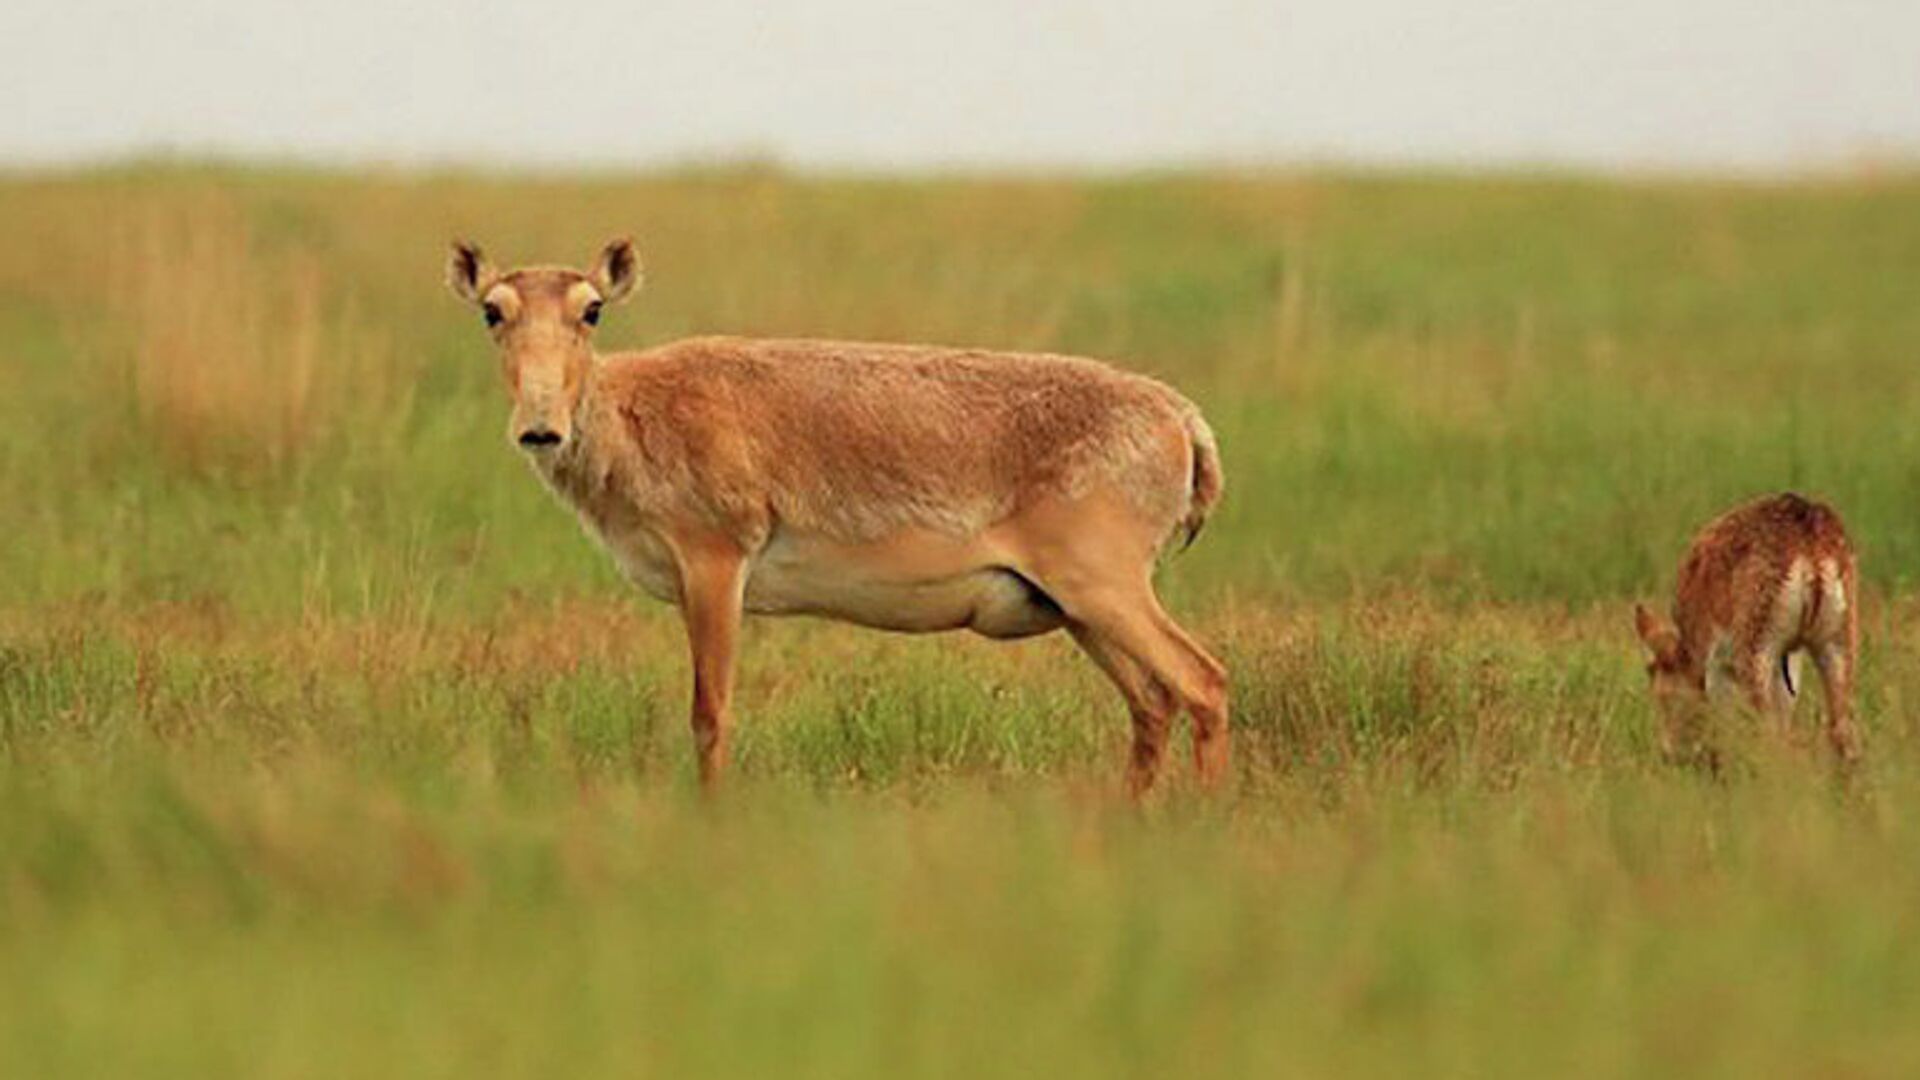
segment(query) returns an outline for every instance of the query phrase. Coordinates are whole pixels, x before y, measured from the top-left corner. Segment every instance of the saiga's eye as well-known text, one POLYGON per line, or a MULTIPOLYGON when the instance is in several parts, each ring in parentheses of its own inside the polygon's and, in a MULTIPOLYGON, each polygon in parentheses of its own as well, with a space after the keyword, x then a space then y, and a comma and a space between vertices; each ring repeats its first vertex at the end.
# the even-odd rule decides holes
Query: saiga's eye
POLYGON ((503 315, 498 305, 488 302, 483 305, 483 316, 488 327, 496 327, 502 322, 503 315))
POLYGON ((581 317, 583 322, 589 326, 596 326, 600 317, 602 302, 597 300, 588 303, 584 308, 581 317))

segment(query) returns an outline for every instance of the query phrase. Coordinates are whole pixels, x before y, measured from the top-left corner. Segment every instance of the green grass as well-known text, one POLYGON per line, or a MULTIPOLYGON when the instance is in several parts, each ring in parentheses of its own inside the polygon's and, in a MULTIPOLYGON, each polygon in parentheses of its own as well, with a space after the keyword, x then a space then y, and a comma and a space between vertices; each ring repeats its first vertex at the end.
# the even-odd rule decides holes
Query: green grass
POLYGON ((1150 177, 1110 182, 801 180, 757 172, 563 180, 137 167, 0 181, 0 1072, 0 1076, 951 1075, 1910 1075, 1920 1067, 1919 644, 1914 568, 1920 565, 1920 181, 1900 177, 1784 186, 1375 176, 1150 177), (1117 795, 1126 729, 1118 701, 1067 643, 894 638, 809 622, 755 623, 746 641, 734 783, 716 803, 693 793, 682 642, 670 612, 628 591, 505 445, 503 395, 476 320, 438 285, 444 240, 471 234, 502 261, 581 261, 613 231, 638 235, 650 283, 606 328, 615 346, 710 331, 931 340, 1100 354, 1173 380, 1206 407, 1226 453, 1228 500, 1196 547, 1163 574, 1170 601, 1228 660, 1235 678, 1237 767, 1225 793, 1198 798, 1181 761, 1164 796, 1136 810, 1117 795), (1867 635, 1860 703, 1870 756, 1851 786, 1831 776, 1809 714, 1795 740, 1723 720, 1728 770, 1714 780, 1659 761, 1627 610, 1660 593, 1693 526, 1737 498, 1788 486, 1834 500, 1862 548, 1867 635), (284 369, 287 340, 318 343, 311 383, 284 369))

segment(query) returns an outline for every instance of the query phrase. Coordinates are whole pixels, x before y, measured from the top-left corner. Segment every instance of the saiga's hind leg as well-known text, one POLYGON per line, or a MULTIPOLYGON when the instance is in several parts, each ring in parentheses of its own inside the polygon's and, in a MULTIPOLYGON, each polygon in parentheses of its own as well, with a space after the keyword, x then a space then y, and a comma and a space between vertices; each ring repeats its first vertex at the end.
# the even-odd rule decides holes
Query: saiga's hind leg
POLYGON ((1152 587, 1152 569, 1170 523, 1142 520, 1130 498, 1109 489, 1073 499, 1044 502, 1029 508, 1011 528, 1006 544, 1017 556, 1012 567, 1050 596, 1073 623, 1098 636, 1171 693, 1192 720, 1195 763, 1202 784, 1211 786, 1224 778, 1230 761, 1228 687, 1225 668, 1164 612, 1152 587))
POLYGON ((1074 623, 1069 626, 1073 638, 1116 687, 1127 703, 1132 725, 1132 744, 1126 779, 1128 794, 1139 799, 1153 786, 1163 759, 1172 716, 1179 706, 1171 692, 1155 677, 1143 669, 1101 633, 1082 624, 1074 623))
POLYGON ((1196 767, 1204 781, 1213 782, 1224 776, 1229 764, 1230 750, 1230 724, 1228 712, 1228 678, 1225 666, 1201 645, 1165 611, 1149 584, 1146 599, 1148 614, 1162 632, 1177 641, 1203 672, 1202 684, 1208 707, 1191 712, 1195 726, 1193 736, 1196 767))
POLYGON ((1228 688, 1225 667, 1191 640, 1162 610, 1143 574, 1138 581, 1123 584, 1084 580, 1071 573, 1056 578, 1035 574, 1041 584, 1075 623, 1098 635, 1171 692, 1192 719, 1195 767, 1203 785, 1212 786, 1225 777, 1230 755, 1228 688))

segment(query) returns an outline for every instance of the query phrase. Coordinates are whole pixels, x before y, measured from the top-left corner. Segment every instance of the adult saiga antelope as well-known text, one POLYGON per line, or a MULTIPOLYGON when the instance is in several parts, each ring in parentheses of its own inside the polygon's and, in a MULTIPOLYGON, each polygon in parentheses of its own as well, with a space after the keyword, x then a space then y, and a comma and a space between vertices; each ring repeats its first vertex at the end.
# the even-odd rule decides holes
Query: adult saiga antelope
POLYGON ((1734 684, 1754 711, 1786 725, 1796 693, 1793 658, 1801 651, 1810 652, 1825 691, 1828 741, 1843 763, 1859 753, 1850 704, 1858 649, 1857 560, 1839 515, 1828 506, 1790 493, 1756 499, 1710 521, 1696 536, 1680 568, 1671 623, 1636 604, 1636 628, 1648 652, 1650 681, 1665 722, 1665 739, 1671 752, 1688 715, 1704 707, 1711 681, 1734 684))
POLYGON ((499 273, 472 243, 454 243, 446 272, 453 291, 482 310, 514 402, 508 436, 642 590, 681 608, 690 641, 694 682, 691 720, 702 782, 712 784, 726 764, 737 637, 743 612, 824 616, 890 631, 966 630, 1006 640, 1066 629, 1126 698, 1134 726, 1127 787, 1142 794, 1153 784, 1175 711, 1191 716, 1196 768, 1203 783, 1220 779, 1228 763, 1228 695, 1224 668, 1162 609, 1151 583, 1157 557, 1175 536, 1192 540, 1221 494, 1222 472, 1213 435, 1193 404, 1164 384, 1087 359, 937 347, 708 337, 603 357, 592 344, 604 306, 628 297, 642 276, 630 241, 608 243, 590 271, 538 266, 499 273))

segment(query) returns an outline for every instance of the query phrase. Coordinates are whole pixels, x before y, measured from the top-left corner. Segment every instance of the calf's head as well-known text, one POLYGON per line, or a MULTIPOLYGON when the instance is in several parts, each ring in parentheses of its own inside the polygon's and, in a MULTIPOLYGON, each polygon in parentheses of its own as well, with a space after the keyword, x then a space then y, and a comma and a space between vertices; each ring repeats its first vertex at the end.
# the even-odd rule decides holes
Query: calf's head
POLYGON ((1704 677, 1688 661, 1679 632, 1671 621, 1654 613, 1643 605, 1635 604, 1635 627, 1648 657, 1647 668, 1652 693, 1658 707, 1669 723, 1677 722, 1705 702, 1704 677))

